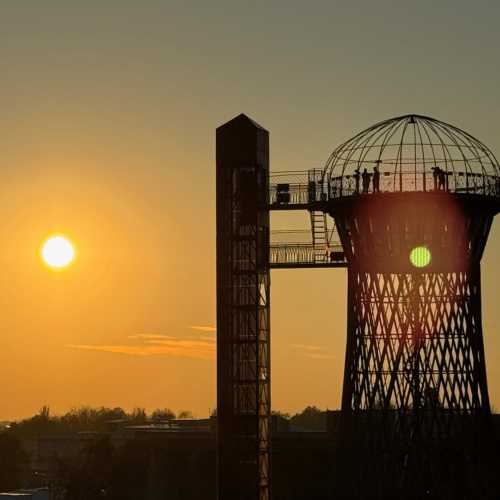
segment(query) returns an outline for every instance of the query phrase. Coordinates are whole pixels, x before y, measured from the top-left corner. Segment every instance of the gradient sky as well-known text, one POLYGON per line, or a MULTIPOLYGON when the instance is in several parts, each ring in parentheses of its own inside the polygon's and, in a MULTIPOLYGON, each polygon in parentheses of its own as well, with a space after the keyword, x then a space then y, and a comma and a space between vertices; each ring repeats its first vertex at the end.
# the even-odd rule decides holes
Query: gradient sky
MULTIPOLYGON (((0 213, 4 214, 0 222, 0 420, 31 415, 46 403, 58 414, 80 404, 131 407, 190 409, 200 418, 215 406, 215 127, 244 111, 271 132, 271 165, 273 170, 301 170, 322 166, 335 146, 374 122, 406 113, 425 114, 459 126, 481 139, 500 157, 498 126, 500 70, 498 63, 500 7, 498 1, 306 1, 243 2, 97 1, 3 0, 0 15, 0 213), (41 264, 37 251, 44 238, 55 231, 67 234, 77 247, 78 259, 66 272, 53 273, 41 264)), ((275 270, 272 275, 272 338, 273 408, 294 412, 309 404, 332 408, 339 406, 345 344, 346 270, 275 270)), ((483 311, 490 394, 493 405, 500 409, 500 312, 498 305, 500 222, 495 222, 483 262, 483 311)), ((273 215, 273 228, 284 229, 289 222, 273 215)))

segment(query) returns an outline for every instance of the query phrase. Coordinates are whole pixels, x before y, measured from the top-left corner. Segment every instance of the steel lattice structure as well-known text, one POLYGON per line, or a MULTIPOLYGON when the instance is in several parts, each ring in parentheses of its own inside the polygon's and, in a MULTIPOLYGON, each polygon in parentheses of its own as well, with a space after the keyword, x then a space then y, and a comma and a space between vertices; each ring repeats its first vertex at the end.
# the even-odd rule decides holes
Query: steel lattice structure
POLYGON ((344 407, 353 410, 376 408, 396 408, 404 410, 433 408, 436 404, 441 408, 464 410, 489 409, 481 334, 479 268, 467 272, 415 274, 405 273, 396 274, 352 271, 349 280, 353 289, 350 299, 353 305, 350 320, 349 358, 347 363, 344 394, 344 407))
MULTIPOLYGON (((357 468, 359 479, 371 477, 370 486, 376 498, 404 496, 450 498, 459 493, 469 495, 475 486, 465 476, 451 483, 438 465, 439 449, 455 446, 447 467, 460 467, 466 459, 474 465, 481 463, 479 430, 486 431, 490 407, 488 395, 481 317, 480 262, 494 215, 500 210, 499 170, 494 155, 477 140, 456 128, 429 118, 410 115, 377 124, 339 147, 329 158, 324 173, 325 208, 335 221, 348 264, 348 331, 342 403, 345 425, 345 435, 357 443, 358 455, 350 467, 357 468), (428 253, 429 262, 415 264, 410 258, 413 249, 428 253), (383 469, 376 459, 379 455, 386 457, 383 469)), ((358 491, 354 497, 364 498, 367 492, 358 491)))
POLYGON ((279 173, 268 188, 268 134, 243 114, 217 130, 218 407, 219 499, 269 499, 269 428, 270 398, 269 331, 269 268, 346 267, 348 271, 348 320, 339 455, 338 486, 332 489, 341 498, 457 498, 487 497, 492 492, 477 486, 487 469, 484 454, 490 412, 481 317, 481 260, 493 218, 500 210, 500 169, 493 153, 478 140, 458 128, 427 117, 408 115, 381 122, 352 137, 331 154, 323 170, 279 173), (310 242, 270 242, 269 210, 304 210, 310 213, 310 242))
POLYGON ((269 488, 270 343, 269 304, 270 285, 269 260, 269 214, 267 201, 269 170, 269 143, 268 132, 244 115, 240 115, 217 129, 217 321, 218 475, 218 499, 269 500, 269 488))

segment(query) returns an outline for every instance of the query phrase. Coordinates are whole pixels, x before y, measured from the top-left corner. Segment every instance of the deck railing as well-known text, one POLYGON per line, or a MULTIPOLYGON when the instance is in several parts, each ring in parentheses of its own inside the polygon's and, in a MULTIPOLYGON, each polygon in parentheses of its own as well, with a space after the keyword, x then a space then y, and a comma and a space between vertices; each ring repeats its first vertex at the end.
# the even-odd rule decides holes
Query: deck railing
MULTIPOLYGON (((475 194, 493 197, 500 197, 500 178, 495 176, 462 172, 446 172, 441 176, 435 176, 431 173, 421 173, 415 174, 414 172, 398 173, 381 172, 378 190, 380 192, 432 192, 441 191, 453 193, 461 193, 475 194)), ((334 177, 329 180, 324 187, 329 199, 354 195, 362 193, 369 194, 377 191, 373 183, 373 175, 370 175, 368 184, 363 186, 362 174, 355 174, 334 177)))
POLYGON ((341 245, 334 245, 324 249, 320 254, 311 243, 276 243, 270 245, 270 263, 271 267, 298 267, 302 266, 307 267, 344 267, 346 264, 345 257, 341 245))
POLYGON ((316 174, 298 173, 293 176, 293 182, 284 182, 287 178, 272 176, 271 181, 269 201, 271 208, 277 209, 290 207, 305 208, 312 203, 361 194, 401 192, 436 192, 440 191, 461 194, 471 194, 497 198, 500 198, 500 177, 490 175, 476 174, 465 172, 446 172, 439 177, 429 173, 421 173, 415 174, 414 172, 398 173, 381 172, 378 189, 373 185, 373 176, 371 175, 367 184, 363 185, 362 174, 356 174, 339 176, 323 181, 317 176, 317 171, 312 171, 316 174))

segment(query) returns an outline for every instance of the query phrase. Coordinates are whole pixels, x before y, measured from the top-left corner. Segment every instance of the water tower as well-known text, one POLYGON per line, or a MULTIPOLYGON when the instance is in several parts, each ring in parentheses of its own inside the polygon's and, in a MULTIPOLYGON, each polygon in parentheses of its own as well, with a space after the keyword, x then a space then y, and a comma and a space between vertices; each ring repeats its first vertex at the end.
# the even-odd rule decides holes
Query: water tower
MULTIPOLYGON (((493 218, 500 208, 499 164, 490 150, 471 135, 453 126, 424 116, 408 115, 378 123, 337 147, 328 160, 322 180, 325 211, 334 219, 348 264, 348 327, 342 403, 343 418, 352 425, 348 447, 353 448, 352 436, 357 436, 357 446, 372 457, 383 456, 392 463, 395 483, 400 481, 403 489, 420 487, 431 495, 446 472, 442 459, 442 443, 456 443, 458 448, 468 449, 467 456, 473 461, 470 450, 478 444, 478 432, 485 429, 490 411, 486 374, 481 315, 481 260, 493 218)), ((373 486, 389 472, 375 459, 362 474, 374 477, 373 486)))

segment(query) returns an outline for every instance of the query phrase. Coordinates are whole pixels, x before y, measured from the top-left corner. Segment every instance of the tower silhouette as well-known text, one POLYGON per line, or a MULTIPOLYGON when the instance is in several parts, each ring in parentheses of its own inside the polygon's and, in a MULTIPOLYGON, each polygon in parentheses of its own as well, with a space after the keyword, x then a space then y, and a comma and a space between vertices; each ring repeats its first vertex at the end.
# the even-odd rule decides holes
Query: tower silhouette
POLYGON ((473 136, 451 125, 421 115, 407 115, 374 124, 334 150, 323 169, 304 172, 278 172, 268 180, 268 135, 260 127, 242 115, 217 130, 218 305, 219 485, 234 485, 234 481, 246 478, 232 498, 269 498, 269 385, 269 268, 346 267, 348 275, 348 320, 342 403, 342 426, 338 441, 338 469, 332 476, 332 494, 344 498, 457 498, 487 497, 493 490, 478 486, 486 476, 490 406, 487 385, 481 314, 481 260, 493 218, 500 209, 500 168, 492 152, 473 136), (268 210, 303 210, 309 212, 311 224, 308 243, 275 241, 269 233, 268 210), (252 401, 241 414, 241 400, 252 401), (248 380, 241 378, 241 373, 252 374, 248 380))
POLYGON ((270 285, 268 185, 269 175, 269 133, 246 116, 242 114, 217 129, 216 136, 217 192, 217 390, 218 480, 218 498, 222 500, 267 500, 269 495, 270 354, 269 349, 269 289, 270 285))
POLYGON ((348 264, 348 328, 342 406, 347 437, 358 436, 359 451, 372 458, 361 471, 364 478, 373 477, 372 488, 382 496, 396 490, 399 482, 402 491, 413 491, 415 495, 432 494, 444 499, 456 489, 443 487, 443 464, 438 464, 441 447, 456 442, 460 463, 465 447, 470 461, 481 460, 471 452, 470 442, 478 446, 479 431, 485 429, 490 409, 487 385, 481 316, 480 262, 494 215, 499 211, 498 164, 490 150, 470 135, 450 125, 423 116, 409 115, 380 123, 359 134, 335 150, 328 161, 323 181, 327 192, 326 208, 335 221, 348 264), (369 186, 360 192, 353 181, 358 171, 372 172, 375 166, 381 176, 379 188, 369 186), (393 481, 387 485, 387 465, 392 461, 393 481), (386 463, 381 466, 376 456, 388 457, 386 463))

